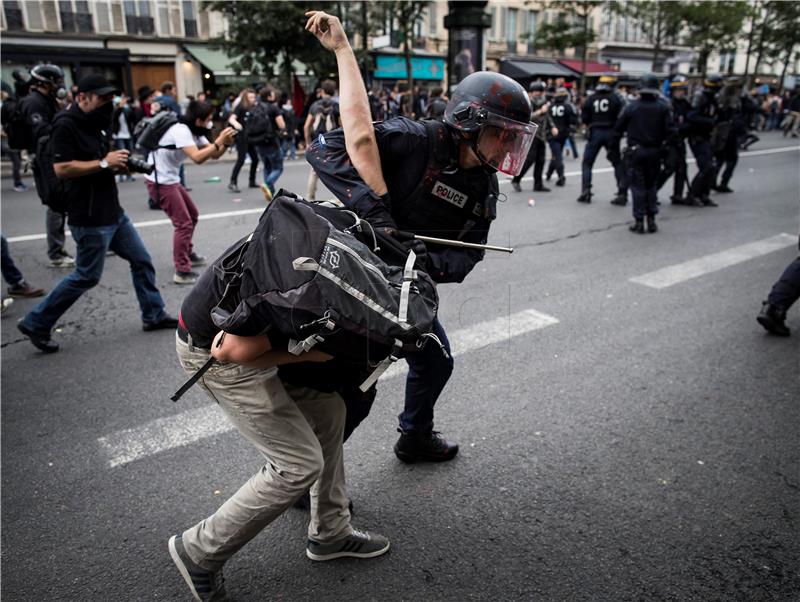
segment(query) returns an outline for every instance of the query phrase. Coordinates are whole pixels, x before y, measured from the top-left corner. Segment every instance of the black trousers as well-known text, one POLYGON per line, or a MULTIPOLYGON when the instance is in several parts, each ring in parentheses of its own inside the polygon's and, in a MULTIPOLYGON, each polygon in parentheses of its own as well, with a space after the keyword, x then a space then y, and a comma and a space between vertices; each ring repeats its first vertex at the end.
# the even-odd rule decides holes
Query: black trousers
POLYGON ((647 216, 653 216, 658 213, 657 196, 657 184, 659 172, 659 158, 660 152, 657 147, 639 147, 634 148, 629 154, 628 164, 630 189, 633 197, 633 215, 636 220, 642 220, 647 216))
POLYGON ((693 196, 702 198, 708 196, 716 176, 716 166, 709 139, 698 137, 690 137, 689 142, 692 152, 697 162, 698 172, 691 182, 690 191, 693 196))
POLYGON ((546 145, 544 141, 536 136, 530 148, 521 172, 512 180, 519 183, 533 164, 534 167, 534 188, 538 188, 543 186, 542 176, 545 161, 546 145))
MULTIPOLYGON (((613 139, 613 128, 590 128, 588 140, 584 150, 584 156, 582 164, 582 190, 587 190, 591 188, 592 176, 592 169, 595 161, 601 149, 605 148, 607 153, 611 147, 613 139)), ((612 161, 619 194, 624 194, 627 189, 627 184, 622 163, 621 161, 612 161)))
POLYGON ((722 171, 720 186, 727 186, 733 174, 735 168, 738 162, 739 151, 737 137, 732 133, 728 137, 725 146, 722 151, 715 156, 716 164, 716 169, 715 180, 722 171))
POLYGON ((236 184, 237 182, 239 173, 245 161, 247 155, 249 155, 251 160, 249 175, 249 183, 256 183, 256 176, 259 159, 255 146, 251 144, 241 144, 237 146, 237 159, 232 170, 230 179, 231 183, 236 184))
POLYGON ((673 197, 682 197, 687 178, 686 147, 684 140, 680 139, 676 144, 671 145, 668 149, 666 157, 659 175, 657 187, 660 190, 669 178, 674 175, 673 192, 673 197))

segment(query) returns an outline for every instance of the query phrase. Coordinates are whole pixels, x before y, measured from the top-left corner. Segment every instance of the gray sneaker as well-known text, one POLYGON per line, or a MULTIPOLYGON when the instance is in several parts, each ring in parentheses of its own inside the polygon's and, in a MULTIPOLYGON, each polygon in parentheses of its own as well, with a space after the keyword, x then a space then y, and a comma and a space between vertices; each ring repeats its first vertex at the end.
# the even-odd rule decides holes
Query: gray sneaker
POLYGON ((199 274, 193 271, 187 272, 176 272, 173 276, 173 283, 183 285, 186 284, 192 284, 196 283, 199 274))
POLYGON ((387 552, 390 546, 389 540, 381 535, 355 530, 349 536, 329 543, 319 543, 309 539, 306 552, 309 559, 317 561, 326 561, 344 557, 363 558, 371 558, 379 556, 387 552))
POLYGON ((197 565, 188 557, 183 546, 181 535, 169 537, 168 546, 170 555, 184 580, 189 587, 194 599, 200 602, 225 602, 229 600, 226 593, 222 571, 210 572, 197 565))

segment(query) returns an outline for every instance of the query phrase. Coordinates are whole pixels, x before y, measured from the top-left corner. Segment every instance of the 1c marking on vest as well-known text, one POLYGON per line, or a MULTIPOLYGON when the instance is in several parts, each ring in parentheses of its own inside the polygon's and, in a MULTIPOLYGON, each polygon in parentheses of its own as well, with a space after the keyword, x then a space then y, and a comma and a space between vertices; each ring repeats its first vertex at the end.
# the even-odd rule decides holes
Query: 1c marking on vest
POLYGON ((433 195, 446 201, 460 208, 464 207, 468 199, 468 196, 446 185, 439 181, 437 181, 433 188, 433 195))

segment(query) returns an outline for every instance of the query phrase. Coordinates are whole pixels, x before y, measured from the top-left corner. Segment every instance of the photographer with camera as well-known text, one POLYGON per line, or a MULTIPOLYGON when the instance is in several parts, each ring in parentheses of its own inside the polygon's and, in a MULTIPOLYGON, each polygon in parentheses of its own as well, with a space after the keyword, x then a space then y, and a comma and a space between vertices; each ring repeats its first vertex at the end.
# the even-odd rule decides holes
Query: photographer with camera
POLYGON ((100 74, 83 77, 78 84, 77 96, 71 108, 58 114, 53 121, 49 144, 53 161, 51 167, 63 187, 60 191, 68 217, 68 223, 77 247, 76 269, 63 279, 43 301, 29 312, 18 324, 18 328, 41 351, 52 354, 60 348, 51 338, 52 327, 82 294, 98 284, 102 275, 107 251, 111 250, 124 260, 128 261, 145 331, 175 328, 178 321, 166 313, 164 302, 156 285, 154 266, 141 238, 119 203, 115 174, 127 172, 128 150, 109 151, 106 133, 111 125, 112 99, 116 90, 100 74))
POLYGON ((198 274, 191 269, 205 264, 205 258, 194 252, 192 239, 199 215, 198 210, 185 187, 180 182, 180 168, 187 156, 196 164, 201 164, 211 158, 220 158, 233 143, 237 132, 234 127, 225 127, 213 143, 208 140, 212 128, 211 118, 215 108, 208 102, 192 101, 189 105, 186 114, 176 123, 167 129, 158 142, 158 148, 149 155, 153 158, 154 171, 145 175, 148 193, 166 213, 174 225, 173 248, 173 260, 175 267, 173 282, 177 284, 195 284, 198 274))

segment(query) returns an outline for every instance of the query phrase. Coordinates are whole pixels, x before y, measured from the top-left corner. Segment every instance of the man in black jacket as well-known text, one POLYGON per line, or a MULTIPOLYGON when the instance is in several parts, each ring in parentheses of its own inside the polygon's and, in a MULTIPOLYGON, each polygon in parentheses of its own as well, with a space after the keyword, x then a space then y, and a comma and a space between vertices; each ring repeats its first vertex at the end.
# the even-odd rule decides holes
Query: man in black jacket
MULTIPOLYGON (((26 148, 30 157, 35 157, 37 141, 44 134, 60 107, 60 101, 66 100, 66 91, 63 86, 64 73, 57 65, 44 64, 31 68, 31 91, 19 101, 19 110, 29 131, 26 148)), ((75 262, 65 249, 65 216, 47 207, 46 213, 47 252, 51 267, 73 267, 75 262)), ((34 158, 33 169, 39 170, 34 158)))
POLYGON ((722 85, 722 76, 714 74, 709 76, 704 80, 703 89, 696 94, 692 103, 692 108, 686 117, 691 126, 689 138, 689 144, 697 162, 698 172, 691 182, 690 193, 687 203, 692 205, 717 207, 716 203, 709 198, 710 191, 716 176, 716 164, 711 143, 712 132, 717 122, 718 110, 716 97, 722 85))
POLYGON ((108 151, 107 131, 110 125, 113 108, 111 103, 115 90, 101 75, 88 75, 78 83, 78 96, 70 109, 58 114, 53 123, 51 138, 56 176, 65 181, 64 193, 67 204, 68 222, 78 250, 75 270, 63 279, 43 301, 29 312, 18 324, 18 328, 41 351, 52 354, 60 348, 51 338, 52 327, 80 296, 98 283, 102 275, 106 254, 109 249, 129 263, 145 331, 177 327, 177 320, 166 313, 165 304, 155 283, 155 271, 150 257, 137 231, 120 206, 114 173, 127 173, 128 150, 108 151))
POLYGON ((653 233, 657 231, 655 217, 658 212, 657 199, 657 182, 659 170, 659 159, 663 145, 676 135, 668 103, 660 96, 658 79, 652 74, 643 75, 639 84, 640 98, 626 105, 614 128, 614 136, 609 159, 612 163, 619 160, 619 143, 623 134, 627 134, 628 151, 630 155, 627 165, 629 172, 629 179, 633 200, 633 215, 636 222, 629 228, 632 232, 641 234, 645 232, 643 219, 647 218, 647 231, 653 233))
POLYGON ((567 140, 571 135, 572 128, 577 124, 578 118, 577 113, 573 105, 568 101, 569 95, 567 89, 562 87, 556 90, 553 104, 550 108, 550 115, 558 134, 550 136, 549 140, 552 156, 547 172, 546 179, 549 181, 553 173, 557 174, 558 178, 556 182, 556 186, 565 186, 563 155, 564 147, 567 140))
POLYGON ((687 179, 686 148, 685 140, 692 128, 688 120, 688 115, 692 108, 690 101, 686 97, 689 83, 687 78, 682 75, 675 75, 670 82, 671 108, 673 113, 673 121, 677 129, 678 134, 667 147, 663 168, 660 173, 657 186, 659 190, 668 179, 674 175, 673 192, 671 199, 673 205, 686 205, 691 203, 683 195, 684 189, 687 179))

